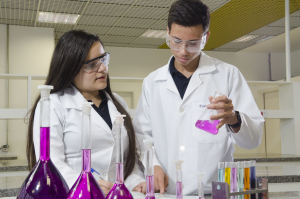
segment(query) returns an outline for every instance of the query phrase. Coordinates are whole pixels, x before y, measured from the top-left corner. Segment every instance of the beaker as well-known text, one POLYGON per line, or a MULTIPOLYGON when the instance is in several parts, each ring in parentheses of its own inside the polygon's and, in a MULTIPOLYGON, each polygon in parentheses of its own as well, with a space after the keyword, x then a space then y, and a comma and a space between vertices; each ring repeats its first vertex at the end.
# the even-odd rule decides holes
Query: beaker
MULTIPOLYGON (((220 120, 212 120, 209 118, 213 115, 217 115, 218 113, 218 111, 217 110, 205 108, 204 112, 201 115, 197 121, 195 125, 198 128, 202 130, 215 135, 218 134, 218 129, 215 127, 219 124, 220 120)), ((214 95, 214 99, 216 97, 222 96, 223 94, 219 92, 216 91, 214 95)))

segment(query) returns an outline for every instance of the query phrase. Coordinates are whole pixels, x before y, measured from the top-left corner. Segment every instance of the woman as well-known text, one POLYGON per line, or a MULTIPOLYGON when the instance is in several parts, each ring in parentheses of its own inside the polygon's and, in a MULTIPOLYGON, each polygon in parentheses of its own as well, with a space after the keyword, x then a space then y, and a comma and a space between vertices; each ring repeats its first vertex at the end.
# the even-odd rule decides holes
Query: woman
MULTIPOLYGON (((115 173, 116 153, 114 136, 111 129, 116 115, 124 114, 126 116, 124 124, 127 130, 127 135, 123 135, 124 148, 123 148, 125 160, 124 167, 124 177, 126 186, 129 190, 145 192, 146 187, 143 172, 139 169, 138 162, 138 155, 136 145, 136 139, 126 103, 121 97, 111 91, 109 77, 107 73, 108 69, 109 54, 104 51, 103 44, 98 36, 79 30, 73 30, 64 34, 58 42, 54 51, 48 75, 45 84, 55 86, 50 95, 51 105, 50 127, 51 131, 50 138, 51 159, 67 182, 70 189, 75 182, 81 171, 81 117, 82 113, 81 108, 83 102, 90 101, 94 103, 91 115, 92 143, 92 160, 91 164, 92 168, 98 172, 103 180, 97 181, 106 195, 112 187, 115 179, 115 173)), ((30 171, 33 168, 39 155, 39 103, 40 96, 35 101, 30 117, 28 130, 27 153, 27 157, 30 171)))

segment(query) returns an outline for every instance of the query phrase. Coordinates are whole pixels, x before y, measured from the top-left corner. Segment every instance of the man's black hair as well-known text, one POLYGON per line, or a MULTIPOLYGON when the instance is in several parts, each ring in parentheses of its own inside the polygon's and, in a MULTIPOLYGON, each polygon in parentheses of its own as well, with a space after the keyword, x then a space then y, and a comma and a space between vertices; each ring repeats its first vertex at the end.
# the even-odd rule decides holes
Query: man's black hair
POLYGON ((173 3, 169 10, 168 21, 168 27, 171 32, 171 25, 174 23, 182 26, 189 27, 198 25, 202 24, 205 33, 208 31, 210 23, 210 15, 209 8, 204 4, 203 4, 201 0, 177 0, 177 1, 173 3))

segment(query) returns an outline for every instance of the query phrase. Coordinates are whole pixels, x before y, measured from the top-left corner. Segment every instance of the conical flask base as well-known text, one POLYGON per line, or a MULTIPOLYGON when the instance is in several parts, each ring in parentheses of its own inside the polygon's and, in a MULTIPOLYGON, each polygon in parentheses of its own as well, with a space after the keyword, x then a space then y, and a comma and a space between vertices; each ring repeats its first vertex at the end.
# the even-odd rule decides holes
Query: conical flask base
POLYGON ((108 194, 106 198, 107 199, 133 199, 133 197, 130 192, 123 183, 121 184, 119 184, 115 183, 115 184, 111 190, 108 194))
POLYGON ((81 198, 86 199, 105 199, 103 192, 98 183, 94 178, 91 172, 81 172, 77 180, 74 184, 69 193, 67 199, 77 199, 81 198))
POLYGON ((198 120, 195 125, 198 128, 202 130, 215 135, 218 134, 218 129, 216 127, 219 123, 221 121, 217 120, 198 120))
POLYGON ((69 191, 68 185, 67 184, 59 172, 50 159, 46 160, 39 160, 22 185, 20 190, 17 196, 17 199, 36 199, 40 198, 47 199, 65 199, 69 191))

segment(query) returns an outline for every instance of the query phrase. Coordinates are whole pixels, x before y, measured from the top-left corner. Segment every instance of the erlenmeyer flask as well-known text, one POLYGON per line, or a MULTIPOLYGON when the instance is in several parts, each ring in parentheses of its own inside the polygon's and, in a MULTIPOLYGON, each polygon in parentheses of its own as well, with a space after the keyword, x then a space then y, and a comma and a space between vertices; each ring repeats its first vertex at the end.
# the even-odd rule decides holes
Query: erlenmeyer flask
MULTIPOLYGON (((204 112, 201 115, 197 121, 195 125, 198 128, 202 130, 215 135, 218 134, 218 129, 215 127, 219 124, 220 120, 210 120, 210 116, 219 114, 217 110, 209 109, 205 108, 204 112)), ((219 92, 216 91, 214 95, 214 99, 216 97, 222 96, 223 94, 219 92)))

